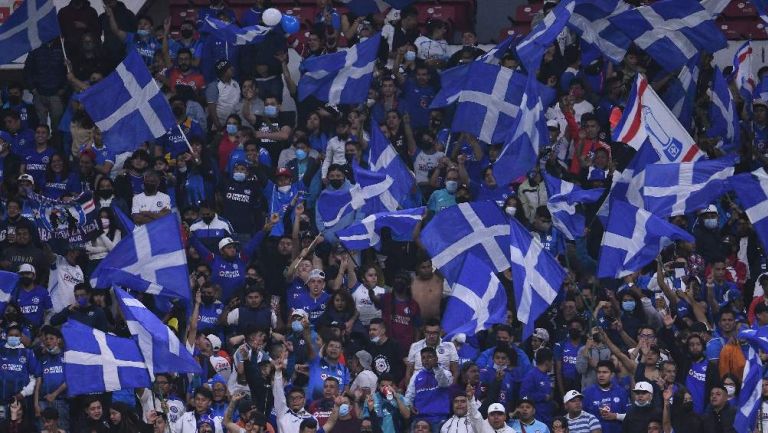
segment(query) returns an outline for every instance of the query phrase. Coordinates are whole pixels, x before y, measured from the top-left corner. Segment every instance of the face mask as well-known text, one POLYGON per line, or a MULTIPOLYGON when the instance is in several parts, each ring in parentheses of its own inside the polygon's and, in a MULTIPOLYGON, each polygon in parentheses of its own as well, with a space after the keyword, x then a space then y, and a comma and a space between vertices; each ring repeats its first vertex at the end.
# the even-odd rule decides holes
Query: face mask
POLYGON ((184 107, 173 107, 172 110, 175 117, 181 117, 185 114, 185 110, 184 107))
POLYGON ((728 397, 734 397, 736 393, 736 389, 735 386, 731 385, 725 385, 724 388, 726 389, 728 397))
POLYGON ((103 190, 98 191, 98 195, 103 199, 107 199, 113 196, 113 190, 109 189, 105 189, 103 190))
POLYGON ((264 107, 264 115, 268 117, 276 117, 278 113, 278 110, 276 106, 274 106, 268 105, 264 107))
POLYGON ((412 51, 409 50, 408 52, 407 50, 404 56, 405 61, 409 61, 410 62, 415 61, 416 57, 416 52, 412 51))
POLYGON ((634 310, 636 306, 635 301, 623 301, 622 304, 622 309, 625 311, 630 312, 634 311, 634 310))
POLYGON ((233 173, 233 180, 240 182, 244 181, 246 178, 246 173, 242 172, 237 172, 233 173))
POLYGON ((147 37, 150 35, 150 31, 148 30, 142 29, 138 29, 136 33, 137 33, 137 35, 143 38, 147 37))
POLYGON ((497 371, 501 371, 505 369, 505 366, 499 365, 495 363, 493 365, 494 370, 497 371))
POLYGON ((350 407, 348 404, 344 403, 339 406, 339 415, 343 417, 349 415, 350 411, 350 407))
POLYGON ((291 185, 286 185, 284 186, 280 186, 277 188, 280 193, 288 193, 291 189, 291 185))
POLYGON ((650 405, 651 402, 649 401, 645 401, 643 402, 639 401, 635 401, 634 404, 638 407, 645 407, 649 405, 650 405))
POLYGON ((201 300, 203 304, 209 305, 213 303, 215 299, 214 300, 214 296, 201 296, 201 300))
POLYGON ((16 347, 20 345, 21 345, 21 340, 20 336, 8 336, 7 338, 7 342, 10 347, 16 347))
POLYGON ((376 104, 376 100, 371 98, 368 98, 366 101, 366 106, 370 108, 371 107, 376 104))
POLYGON ((88 302, 88 298, 86 297, 80 297, 78 298, 77 299, 78 304, 80 307, 84 307, 87 306, 88 302))
POLYGON ((546 223, 541 223, 539 224, 542 232, 547 232, 551 229, 552 225, 551 221, 546 223))
POLYGON ((377 344, 380 340, 380 338, 381 337, 378 336, 370 338, 370 341, 375 344, 377 344))
POLYGON ((516 213, 516 207, 512 206, 509 206, 505 208, 505 212, 511 217, 514 217, 516 213))
POLYGON ((352 153, 345 153, 345 158, 347 162, 349 162, 353 161, 356 155, 352 153))
POLYGON ((715 218, 706 218, 708 219, 704 219, 704 226, 708 229, 716 229, 718 225, 718 220, 715 218))
POLYGON ((182 166, 178 166, 180 167, 178 169, 180 173, 185 173, 187 170, 188 169, 186 165, 182 166))
POLYGON ((301 321, 293 321, 291 325, 291 327, 294 333, 299 333, 303 331, 303 325, 301 321))
POLYGON ((53 348, 48 349, 48 353, 52 354, 53 355, 59 354, 61 351, 61 350, 58 346, 53 348))
POLYGON ((15 96, 9 96, 8 99, 9 104, 12 105, 20 105, 21 103, 21 97, 15 96))
POLYGON ((213 221, 214 217, 212 216, 205 216, 201 217, 202 221, 206 224, 210 224, 213 221))
POLYGON ((683 402, 682 406, 683 410, 683 411, 687 413, 692 412, 693 408, 693 402, 691 401, 687 402, 683 402))
POLYGON ((101 218, 101 223, 103 228, 108 228, 110 225, 110 220, 107 218, 101 218))
POLYGON ((19 279, 19 283, 24 286, 25 286, 29 285, 33 283, 33 278, 29 277, 22 277, 19 279))
POLYGON ((190 29, 183 29, 182 28, 181 33, 182 38, 187 39, 191 38, 194 34, 194 31, 190 29))
POLYGON ((571 339, 579 339, 582 337, 582 333, 581 330, 571 329, 569 329, 568 333, 571 339))
POLYGON ((158 187, 155 185, 149 185, 145 184, 144 186, 144 190, 147 195, 154 195, 157 191, 158 187))
POLYGON ((307 155, 306 151, 302 150, 303 149, 299 149, 295 151, 296 159, 301 161, 302 160, 306 159, 307 155))
POLYGON ((229 135, 233 135, 237 133, 238 127, 237 125, 231 124, 227 124, 226 126, 226 130, 229 135))
POLYGON ((458 188, 458 183, 459 182, 450 180, 445 182, 445 188, 448 193, 452 194, 456 192, 458 188))
POLYGON ((332 179, 334 180, 329 180, 329 184, 330 184, 332 188, 337 189, 341 188, 344 182, 344 180, 342 179, 332 179))

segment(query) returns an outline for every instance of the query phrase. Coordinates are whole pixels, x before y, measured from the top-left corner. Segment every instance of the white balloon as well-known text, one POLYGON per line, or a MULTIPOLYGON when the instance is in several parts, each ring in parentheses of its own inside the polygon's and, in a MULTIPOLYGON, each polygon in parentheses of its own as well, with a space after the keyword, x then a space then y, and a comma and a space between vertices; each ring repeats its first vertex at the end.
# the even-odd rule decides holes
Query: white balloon
POLYGON ((282 14, 278 9, 274 8, 266 9, 262 15, 262 20, 266 26, 275 26, 281 22, 282 14))

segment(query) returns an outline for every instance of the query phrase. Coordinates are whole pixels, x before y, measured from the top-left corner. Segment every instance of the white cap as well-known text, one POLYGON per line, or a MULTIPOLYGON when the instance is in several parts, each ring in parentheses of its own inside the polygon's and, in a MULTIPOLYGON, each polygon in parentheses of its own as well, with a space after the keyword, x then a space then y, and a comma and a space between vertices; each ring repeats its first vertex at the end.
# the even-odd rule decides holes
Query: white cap
POLYGON ((532 337, 534 337, 545 342, 549 342, 549 334, 547 330, 543 328, 535 328, 534 333, 533 331, 532 337))
POLYGON ((718 214, 718 210, 716 206, 712 204, 710 204, 710 205, 703 209, 699 211, 699 215, 707 213, 713 213, 718 214))
POLYGON ((489 406, 487 413, 489 413, 488 414, 496 412, 506 413, 506 410, 504 406, 500 403, 494 403, 489 406))
POLYGON ((36 271, 33 265, 25 263, 20 266, 18 272, 16 273, 29 273, 36 274, 36 271))
POLYGON ((308 280, 316 279, 320 279, 325 280, 326 277, 324 271, 323 271, 319 269, 314 269, 310 271, 308 280))
POLYGON ((291 316, 300 316, 306 318, 310 317, 309 316, 307 312, 305 310, 301 309, 295 309, 291 312, 291 316))
POLYGON ((554 119, 549 119, 551 120, 547 120, 546 124, 547 128, 554 128, 558 130, 560 129, 560 125, 558 121, 554 119))
POLYGON ((220 251, 225 247, 232 244, 236 244, 238 242, 236 241, 230 237, 226 237, 222 239, 218 242, 218 247, 220 251))
POLYGON ((30 175, 25 173, 20 175, 17 180, 20 181, 28 181, 34 184, 34 178, 30 175))
POLYGON ((632 391, 635 392, 647 392, 652 394, 653 392, 653 388, 652 386, 649 382, 643 381, 639 382, 637 382, 632 391))
POLYGON ((464 333, 457 333, 451 338, 451 342, 457 342, 461 344, 467 343, 466 342, 466 334, 464 333))
POLYGON ((212 346, 212 350, 217 351, 221 349, 221 347, 222 343, 220 338, 213 334, 206 335, 206 339, 208 339, 212 346))
POLYGON ((584 396, 578 391, 576 390, 570 390, 564 395, 563 400, 563 404, 567 403, 573 399, 578 397, 580 398, 584 396))

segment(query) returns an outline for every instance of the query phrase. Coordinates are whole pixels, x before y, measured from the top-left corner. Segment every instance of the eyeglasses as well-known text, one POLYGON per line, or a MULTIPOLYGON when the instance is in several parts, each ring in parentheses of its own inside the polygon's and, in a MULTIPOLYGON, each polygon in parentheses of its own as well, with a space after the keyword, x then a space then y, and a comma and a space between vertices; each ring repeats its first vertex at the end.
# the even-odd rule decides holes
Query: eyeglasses
POLYGON ((291 396, 288 398, 292 401, 296 401, 304 399, 304 396, 300 395, 293 395, 295 396, 291 396))
POLYGON ((653 334, 639 334, 640 339, 641 338, 650 339, 657 337, 653 334))

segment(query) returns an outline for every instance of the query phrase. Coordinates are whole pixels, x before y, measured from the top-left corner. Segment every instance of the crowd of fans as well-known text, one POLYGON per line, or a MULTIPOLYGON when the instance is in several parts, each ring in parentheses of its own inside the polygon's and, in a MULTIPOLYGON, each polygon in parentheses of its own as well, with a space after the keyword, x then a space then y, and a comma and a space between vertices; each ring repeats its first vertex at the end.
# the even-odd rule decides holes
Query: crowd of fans
MULTIPOLYGON (((313 432, 552 433, 732 432, 746 351, 735 336, 740 328, 768 325, 767 258, 744 211, 726 195, 696 215, 677 215, 670 221, 694 234, 696 243, 678 242, 644 270, 618 281, 594 278, 602 229, 594 216, 598 205, 586 206, 587 231, 573 243, 552 226, 542 172, 591 188, 609 186, 614 175, 625 167, 635 151, 610 139, 611 112, 624 104, 635 73, 645 73, 660 93, 675 74, 664 73, 644 52, 633 48, 619 65, 599 59, 583 65, 578 37, 566 29, 546 51, 536 77, 560 95, 546 111, 548 130, 537 166, 512 185, 496 185, 491 168, 504 143, 483 143, 471 135, 450 130, 452 111, 428 108, 440 88, 439 72, 483 55, 473 31, 456 34, 442 21, 419 22, 416 8, 362 17, 337 12, 330 0, 317 0, 318 14, 300 38, 274 30, 261 44, 236 46, 200 30, 207 15, 243 26, 257 25, 270 0, 256 0, 240 17, 222 0, 214 0, 178 29, 131 12, 119 0, 105 0, 106 13, 99 16, 87 0, 73 0, 58 12, 63 36, 29 53, 21 82, 2 82, 0 268, 20 274, 19 283, 0 318, 0 432, 308 433, 313 432), (348 190, 354 182, 352 163, 365 167, 371 129, 379 127, 414 174, 417 185, 405 207, 427 206, 423 224, 450 205, 477 200, 493 200, 530 230, 569 272, 565 284, 550 310, 537 320, 534 335, 522 342, 510 272, 499 275, 508 296, 507 321, 475 335, 460 334, 443 341, 442 314, 450 290, 417 240, 394 240, 384 232, 381 250, 350 251, 338 242, 335 232, 366 216, 357 211, 328 228, 315 211, 320 191, 348 190), (62 325, 71 319, 122 336, 131 335, 108 288, 89 285, 92 270, 127 234, 114 212, 125 212, 138 226, 175 212, 183 227, 193 295, 192 312, 181 303, 163 306, 150 295, 134 293, 178 335, 200 364, 201 374, 156 374, 153 387, 71 397, 64 377, 62 325), (74 96, 106 77, 129 51, 137 50, 168 100, 180 127, 130 153, 116 154, 74 96), (298 101, 296 60, 332 53, 379 33, 384 36, 368 100, 358 105, 331 106, 313 97, 298 101), (56 242, 42 238, 30 207, 29 191, 63 201, 91 191, 98 211, 98 233, 85 241, 56 242)), ((757 99, 749 111, 739 99, 745 131, 738 171, 763 167, 768 155, 768 103, 757 99)), ((712 55, 702 55, 696 103, 694 139, 711 158, 722 154, 718 139, 707 137, 708 88, 713 72, 712 55)), ((768 405, 763 403, 755 431, 768 432, 768 405)), ((501 57, 501 67, 520 69, 514 49, 501 57)), ((763 382, 763 399, 768 403, 768 380, 763 382)), ((556 2, 549 0, 538 21, 556 2)))

